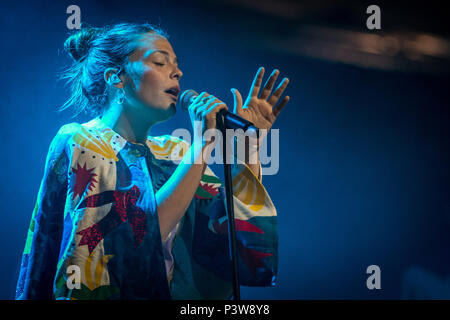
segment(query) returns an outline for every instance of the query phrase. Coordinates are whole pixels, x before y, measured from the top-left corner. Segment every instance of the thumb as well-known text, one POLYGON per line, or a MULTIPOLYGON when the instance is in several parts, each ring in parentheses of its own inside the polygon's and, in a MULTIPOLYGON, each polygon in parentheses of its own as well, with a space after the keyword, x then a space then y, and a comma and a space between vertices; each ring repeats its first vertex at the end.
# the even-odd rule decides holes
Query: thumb
POLYGON ((230 91, 232 92, 234 99, 234 106, 233 113, 237 114, 241 114, 243 109, 242 106, 242 97, 240 93, 237 89, 233 88, 230 91))

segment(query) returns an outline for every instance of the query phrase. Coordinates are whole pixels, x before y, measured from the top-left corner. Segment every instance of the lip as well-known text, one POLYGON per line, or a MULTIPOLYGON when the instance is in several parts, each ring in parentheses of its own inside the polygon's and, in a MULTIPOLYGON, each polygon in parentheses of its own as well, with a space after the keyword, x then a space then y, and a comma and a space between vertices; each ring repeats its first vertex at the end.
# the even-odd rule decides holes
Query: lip
POLYGON ((178 100, 178 96, 175 95, 167 92, 164 92, 176 100, 178 100))
POLYGON ((165 90, 165 92, 172 95, 173 96, 178 96, 180 92, 180 87, 179 85, 175 85, 175 86, 169 88, 165 90), (175 94, 172 94, 166 91, 171 90, 175 92, 175 94))

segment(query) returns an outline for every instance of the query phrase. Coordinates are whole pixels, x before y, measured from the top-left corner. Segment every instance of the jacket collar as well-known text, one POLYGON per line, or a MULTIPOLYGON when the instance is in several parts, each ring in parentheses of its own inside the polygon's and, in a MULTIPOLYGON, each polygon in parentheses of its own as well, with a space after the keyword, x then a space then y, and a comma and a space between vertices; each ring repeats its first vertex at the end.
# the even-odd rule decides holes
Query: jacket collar
POLYGON ((93 119, 83 124, 86 128, 94 130, 98 130, 103 136, 108 136, 109 143, 116 144, 119 150, 124 149, 129 149, 135 152, 138 152, 143 155, 149 153, 151 154, 149 147, 150 143, 150 137, 147 137, 146 144, 136 143, 131 142, 127 140, 118 133, 104 123, 101 118, 98 116, 93 119))

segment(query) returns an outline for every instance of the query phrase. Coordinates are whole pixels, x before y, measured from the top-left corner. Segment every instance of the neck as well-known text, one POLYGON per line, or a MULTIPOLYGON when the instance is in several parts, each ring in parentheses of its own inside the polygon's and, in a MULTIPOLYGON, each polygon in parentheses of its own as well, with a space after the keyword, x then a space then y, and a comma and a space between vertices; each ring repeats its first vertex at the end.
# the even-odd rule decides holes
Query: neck
POLYGON ((130 108, 126 109, 123 105, 111 104, 107 109, 100 117, 105 124, 129 142, 134 143, 140 143, 145 144, 150 129, 153 124, 140 114, 138 114, 130 108))

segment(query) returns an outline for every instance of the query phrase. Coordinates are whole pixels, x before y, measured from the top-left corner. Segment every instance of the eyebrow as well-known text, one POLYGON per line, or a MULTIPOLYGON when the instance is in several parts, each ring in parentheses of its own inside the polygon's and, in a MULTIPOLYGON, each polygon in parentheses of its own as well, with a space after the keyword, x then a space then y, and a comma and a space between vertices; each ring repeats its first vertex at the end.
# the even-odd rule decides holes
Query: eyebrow
MULTIPOLYGON (((151 50, 147 51, 144 55, 144 59, 145 59, 152 54, 156 52, 158 52, 162 53, 168 57, 170 57, 170 55, 167 51, 156 49, 151 50)), ((179 62, 178 63, 178 58, 176 57, 175 56, 174 61, 177 65, 179 62)))

